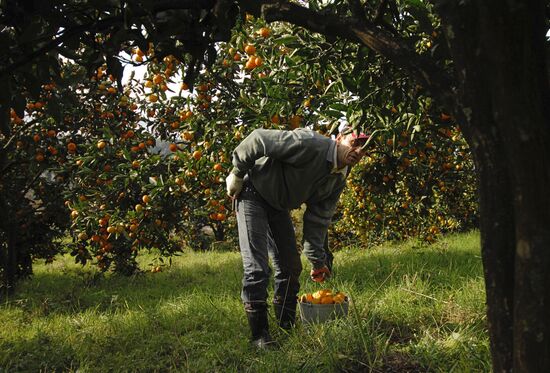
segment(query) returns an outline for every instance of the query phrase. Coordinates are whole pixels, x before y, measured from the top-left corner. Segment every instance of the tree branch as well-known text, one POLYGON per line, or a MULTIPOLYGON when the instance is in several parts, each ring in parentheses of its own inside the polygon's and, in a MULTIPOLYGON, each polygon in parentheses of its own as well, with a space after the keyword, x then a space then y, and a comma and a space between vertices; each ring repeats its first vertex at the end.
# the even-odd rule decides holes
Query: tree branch
POLYGON ((356 43, 364 45, 390 60, 394 65, 408 71, 422 87, 430 91, 435 95, 452 95, 451 88, 452 77, 426 57, 418 54, 414 50, 407 42, 373 25, 363 24, 352 18, 341 18, 334 15, 315 11, 297 4, 285 1, 263 0, 240 0, 241 8, 253 14, 260 12, 268 22, 281 21, 287 22, 330 37, 338 37, 356 43))
MULTIPOLYGON (((366 23, 368 19, 367 18, 366 13, 364 7, 361 3, 360 0, 348 0, 349 5, 351 10, 352 10, 352 13, 357 20, 362 23, 366 23)), ((384 1, 388 1, 386 0, 381 0, 384 1)))
POLYGON ((213 8, 217 0, 165 0, 163 1, 157 1, 153 7, 153 13, 169 10, 186 9, 209 9, 213 8))
MULTIPOLYGON (((17 60, 10 64, 0 70, 0 76, 12 73, 16 69, 29 63, 40 56, 60 46, 62 43, 75 37, 79 37, 84 31, 97 31, 104 30, 109 27, 118 24, 122 25, 124 21, 123 15, 117 15, 112 17, 66 29, 61 36, 53 39, 41 47, 34 51, 24 55, 17 60)), ((215 4, 217 0, 167 0, 156 2, 152 9, 152 13, 156 14, 163 11, 172 10, 195 9, 211 9, 215 4)), ((134 12, 134 17, 141 17, 150 14, 142 9, 134 12)))
POLYGON ((60 36, 52 40, 36 50, 23 56, 11 64, 0 70, 0 76, 9 74, 18 68, 31 62, 36 58, 58 47, 62 43, 72 38, 80 36, 82 32, 93 30, 101 30, 122 21, 122 16, 115 16, 92 23, 81 25, 67 30, 60 36))
POLYGON ((15 206, 19 206, 19 205, 23 200, 28 191, 31 189, 34 184, 42 174, 43 174, 44 170, 40 170, 33 178, 31 181, 20 194, 14 205, 15 206))

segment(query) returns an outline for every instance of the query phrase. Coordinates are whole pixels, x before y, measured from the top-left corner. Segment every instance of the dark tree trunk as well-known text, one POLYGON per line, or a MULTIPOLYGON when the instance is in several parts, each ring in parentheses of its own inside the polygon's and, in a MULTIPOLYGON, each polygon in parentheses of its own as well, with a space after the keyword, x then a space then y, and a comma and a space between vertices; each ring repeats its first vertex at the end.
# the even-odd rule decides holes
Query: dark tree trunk
POLYGON ((516 239, 515 244, 513 370, 520 372, 550 372, 550 170, 550 153, 548 146, 550 142, 550 93, 545 56, 545 2, 538 1, 510 3, 505 5, 497 1, 488 2, 479 1, 482 49, 491 65, 486 71, 494 105, 494 118, 506 144, 505 157, 511 171, 514 188, 515 227, 516 239))
POLYGON ((480 217, 481 245, 487 303, 487 316, 493 364, 493 371, 498 372, 509 372, 512 368, 513 336, 514 266, 514 250, 515 244, 513 198, 512 185, 507 166, 500 155, 503 147, 501 140, 497 137, 484 136, 479 133, 475 133, 473 142, 479 143, 473 150, 477 168, 480 217))
POLYGON ((488 71, 495 105, 499 110, 495 112, 495 118, 506 142, 506 157, 512 172, 515 190, 516 247, 514 301, 514 371, 527 372, 550 372, 550 174, 550 117, 549 113, 550 91, 546 73, 544 7, 543 2, 525 3, 507 7, 499 3, 490 5, 481 2, 482 34, 486 36, 482 41, 495 68, 488 71), (502 23, 507 27, 496 30, 502 23), (499 11, 495 20, 494 8, 499 11))
POLYGON ((0 244, 0 297, 8 292, 7 291, 6 283, 7 281, 7 242, 5 243, 0 244))
POLYGON ((8 230, 7 251, 7 255, 6 286, 8 294, 12 294, 15 288, 18 262, 17 264, 17 246, 16 233, 11 225, 8 230))
POLYGON ((441 3, 439 10, 444 19, 447 35, 454 60, 459 92, 456 114, 464 135, 470 146, 475 160, 478 179, 481 243, 486 292, 488 329, 490 340, 494 372, 508 372, 512 370, 513 362, 513 303, 515 238, 512 182, 508 166, 503 156, 506 147, 493 117, 493 106, 486 76, 480 67, 488 64, 484 56, 477 53, 479 46, 478 14, 473 5, 464 6, 452 1, 441 3))
POLYGON ((11 221, 12 218, 9 214, 9 209, 5 200, 0 195, 0 229, 3 233, 4 243, 0 244, 0 265, 1 269, 0 280, 0 293, 9 294, 13 293, 16 280, 17 260, 16 244, 17 240, 16 232, 11 221))
POLYGON ((544 51, 544 2, 514 3, 480 1, 461 3, 450 1, 440 3, 441 11, 446 26, 460 86, 460 101, 458 115, 464 125, 464 133, 473 150, 479 177, 482 248, 486 285, 489 329, 494 372, 520 371, 525 372, 550 371, 550 184, 550 153, 547 149, 550 142, 549 87, 544 51))
POLYGON ((214 233, 214 234, 216 241, 224 241, 225 239, 225 233, 223 224, 221 222, 217 222, 212 226, 214 233))

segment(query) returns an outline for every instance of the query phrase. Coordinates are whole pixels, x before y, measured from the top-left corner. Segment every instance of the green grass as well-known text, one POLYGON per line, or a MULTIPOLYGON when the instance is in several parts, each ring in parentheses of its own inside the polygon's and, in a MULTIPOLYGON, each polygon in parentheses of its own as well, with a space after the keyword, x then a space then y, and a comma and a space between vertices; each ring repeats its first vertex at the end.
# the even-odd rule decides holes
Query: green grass
MULTIPOLYGON (((36 264, 34 277, 22 283, 15 295, 0 306, 0 371, 17 372, 77 371, 82 372, 156 371, 199 372, 332 372, 336 371, 413 372, 490 372, 490 359, 485 320, 485 300, 478 232, 447 236, 436 244, 425 247, 411 242, 383 245, 373 249, 349 248, 336 254, 335 277, 325 286, 349 293, 353 300, 348 318, 308 327, 300 323, 290 334, 272 327, 281 348, 266 352, 255 351, 248 346, 248 328, 239 296, 242 270, 239 253, 187 253, 174 259, 171 267, 166 266, 161 273, 146 273, 128 278, 111 275, 101 276, 92 268, 73 265, 71 257, 64 257, 50 265, 36 264)), ((308 280, 304 271, 302 292, 314 292, 320 286, 308 280)), ((153 258, 152 254, 141 259, 144 269, 153 258)))

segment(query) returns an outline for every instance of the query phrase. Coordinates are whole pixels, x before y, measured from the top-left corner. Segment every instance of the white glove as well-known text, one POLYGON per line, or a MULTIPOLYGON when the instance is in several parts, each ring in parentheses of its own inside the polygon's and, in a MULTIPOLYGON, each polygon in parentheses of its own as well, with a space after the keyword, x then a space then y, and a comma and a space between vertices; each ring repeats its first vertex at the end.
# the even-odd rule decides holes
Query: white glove
POLYGON ((240 192, 242 188, 243 184, 243 178, 238 177, 238 176, 233 173, 230 173, 228 177, 226 179, 226 186, 227 194, 232 198, 236 198, 240 192))

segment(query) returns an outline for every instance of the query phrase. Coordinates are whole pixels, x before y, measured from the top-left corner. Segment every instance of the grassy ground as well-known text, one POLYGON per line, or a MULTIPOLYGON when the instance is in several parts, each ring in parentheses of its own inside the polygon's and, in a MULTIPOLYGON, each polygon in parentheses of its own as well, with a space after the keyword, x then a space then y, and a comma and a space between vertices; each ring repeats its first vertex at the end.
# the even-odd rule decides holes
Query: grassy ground
MULTIPOLYGON (((129 278, 99 274, 93 269, 73 265, 69 256, 49 265, 36 265, 34 277, 20 286, 16 295, 0 304, 0 371, 16 372, 59 371, 102 372, 138 371, 217 372, 369 371, 380 372, 490 372, 490 361, 485 322, 484 290, 479 252, 479 234, 474 233, 449 236, 429 247, 418 247, 412 242, 381 246, 368 251, 352 248, 336 253, 336 275, 325 287, 342 290, 354 299, 348 318, 313 326, 299 325, 290 333, 274 328, 273 334, 281 343, 280 348, 269 352, 256 352, 247 345, 248 329, 239 296, 242 269, 238 253, 187 253, 177 258, 160 273, 146 273, 129 278)), ((302 291, 313 292, 320 287, 304 277, 302 291)), ((153 255, 142 258, 145 267, 153 255)))

